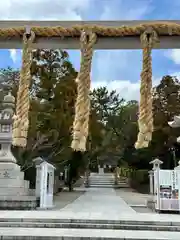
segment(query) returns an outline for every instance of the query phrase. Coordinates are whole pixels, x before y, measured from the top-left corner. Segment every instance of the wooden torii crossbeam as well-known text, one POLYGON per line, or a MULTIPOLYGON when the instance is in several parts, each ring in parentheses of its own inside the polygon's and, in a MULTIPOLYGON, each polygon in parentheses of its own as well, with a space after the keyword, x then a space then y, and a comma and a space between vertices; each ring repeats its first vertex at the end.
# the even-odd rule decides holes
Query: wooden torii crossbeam
MULTIPOLYGON (((128 26, 130 27, 147 24, 148 25, 153 25, 158 23, 165 24, 175 24, 180 26, 180 20, 174 21, 142 21, 134 20, 132 21, 0 21, 0 29, 9 28, 18 28, 23 29, 26 27, 41 27, 45 29, 49 29, 51 27, 56 27, 60 26, 64 28, 71 28, 74 26, 100 26, 106 28, 107 27, 119 28, 124 26, 128 26)), ((94 45, 94 49, 143 49, 140 42, 139 33, 135 36, 131 35, 127 36, 126 35, 119 37, 115 35, 108 36, 104 35, 98 34, 98 42, 94 45)), ((75 36, 61 37, 60 35, 58 36, 45 37, 36 35, 35 43, 33 45, 34 48, 55 49, 61 48, 62 49, 80 49, 79 37, 75 36)), ((153 47, 159 49, 171 49, 180 48, 180 36, 174 33, 170 36, 170 31, 169 33, 167 31, 159 35, 160 43, 153 47)), ((22 39, 17 36, 7 38, 0 35, 0 49, 18 49, 22 48, 22 39)), ((170 27, 169 30, 171 31, 170 27)))
POLYGON ((153 48, 170 49, 180 47, 180 21, 104 21, 98 22, 62 21, 0 21, 0 48, 12 49, 23 48, 22 59, 22 66, 17 97, 16 110, 16 114, 14 118, 13 133, 13 145, 25 147, 27 142, 27 137, 29 122, 28 117, 30 101, 29 96, 29 86, 31 78, 32 49, 36 48, 43 49, 53 48, 70 49, 80 49, 81 53, 81 67, 77 79, 77 99, 75 107, 75 117, 73 125, 73 138, 71 146, 75 152, 82 152, 86 151, 86 143, 88 136, 89 128, 90 104, 90 75, 93 52, 94 49, 142 49, 143 55, 140 92, 139 115, 138 123, 139 127, 139 131, 135 148, 147 148, 152 139, 153 125, 152 102, 152 97, 151 93, 152 87, 152 59, 151 54, 153 48))

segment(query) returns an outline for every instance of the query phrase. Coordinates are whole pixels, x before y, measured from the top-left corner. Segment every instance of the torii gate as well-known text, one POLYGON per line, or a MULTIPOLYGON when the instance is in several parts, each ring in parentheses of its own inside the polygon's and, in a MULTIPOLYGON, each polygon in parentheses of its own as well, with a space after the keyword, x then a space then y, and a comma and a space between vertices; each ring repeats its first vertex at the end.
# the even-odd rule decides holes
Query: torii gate
POLYGON ((77 49, 81 49, 81 66, 77 81, 77 90, 78 94, 75 109, 75 117, 73 127, 73 140, 71 146, 74 152, 84 152, 86 149, 86 142, 88 135, 89 124, 90 104, 89 91, 90 93, 90 78, 91 64, 93 53, 93 49, 143 49, 143 62, 141 78, 139 114, 139 132, 135 148, 141 148, 148 147, 149 142, 151 141, 153 128, 152 105, 151 88, 152 90, 152 77, 151 52, 153 48, 159 49, 180 48, 180 21, 99 21, 101 22, 93 21, 89 22, 79 21, 0 21, 0 48, 11 49, 23 48, 22 65, 21 75, 17 97, 16 116, 14 117, 13 136, 13 145, 25 147, 27 142, 29 102, 29 85, 31 78, 30 72, 32 52, 33 48, 77 49))
MULTIPOLYGON (((165 24, 180 24, 180 20, 166 21, 167 20, 159 21, 149 21, 133 20, 131 21, 0 21, 0 29, 5 28, 17 28, 21 27, 30 28, 35 26, 44 27, 54 27, 61 26, 64 28, 71 28, 74 26, 93 26, 114 27, 133 26, 137 26, 143 24, 149 24, 151 25, 159 23, 165 24)), ((94 45, 94 49, 104 50, 126 49, 142 49, 140 40, 139 35, 133 36, 134 35, 120 37, 111 35, 112 36, 98 36, 98 42, 94 45)), ((80 45, 79 38, 71 36, 67 37, 61 37, 59 33, 59 36, 46 37, 38 35, 36 36, 36 40, 33 44, 33 48, 46 49, 70 49, 75 50, 80 49, 80 45)), ((159 36, 160 42, 158 45, 154 46, 155 49, 176 49, 180 48, 180 36, 173 33, 170 37, 170 28, 168 33, 159 36)), ((14 36, 13 38, 7 39, 0 36, 0 49, 22 49, 22 38, 14 36)))

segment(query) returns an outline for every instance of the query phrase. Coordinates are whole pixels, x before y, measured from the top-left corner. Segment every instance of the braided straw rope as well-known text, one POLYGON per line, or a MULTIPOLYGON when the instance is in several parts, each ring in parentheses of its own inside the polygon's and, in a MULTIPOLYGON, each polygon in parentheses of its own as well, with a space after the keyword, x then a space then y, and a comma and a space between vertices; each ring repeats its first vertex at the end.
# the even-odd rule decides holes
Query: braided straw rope
MULTIPOLYGON (((59 36, 66 37, 80 37, 82 31, 84 30, 93 32, 97 34, 97 36, 115 37, 130 36, 138 36, 142 34, 148 27, 152 27, 155 30, 159 36, 162 35, 175 35, 179 36, 180 34, 180 24, 169 22, 164 22, 158 21, 160 22, 147 23, 130 26, 110 27, 103 26, 97 25, 76 25, 71 27, 67 27, 67 28, 59 26, 55 27, 45 27, 35 26, 30 29, 35 33, 36 37, 61 37, 59 36)), ((25 27, 15 27, 13 28, 1 28, 0 31, 0 37, 8 38, 11 37, 22 37, 25 31, 25 27)))
POLYGON ((90 89, 91 83, 90 76, 92 63, 93 51, 93 47, 95 44, 97 40, 97 38, 96 34, 91 32, 89 35, 89 38, 88 43, 86 47, 86 61, 84 62, 85 68, 86 70, 87 68, 87 74, 89 71, 89 75, 87 76, 85 85, 86 89, 85 109, 85 115, 84 113, 85 120, 83 125, 84 133, 84 134, 87 140, 89 133, 89 118, 91 109, 90 94, 90 89))
POLYGON ((20 74, 19 89, 18 88, 16 107, 16 115, 14 116, 13 129, 13 144, 14 146, 18 146, 25 147, 27 143, 27 136, 29 124, 28 116, 30 103, 29 100, 29 86, 31 79, 31 75, 30 70, 32 58, 32 44, 35 38, 35 36, 34 32, 31 32, 31 35, 28 39, 25 33, 23 39, 23 45, 22 62, 22 66, 20 74))
MULTIPOLYGON (((94 32, 95 35, 105 37, 143 36, 141 38, 143 45, 143 71, 141 75, 142 80, 141 83, 141 99, 140 104, 139 127, 138 139, 136 144, 136 148, 147 147, 149 142, 151 139, 153 125, 152 116, 152 101, 150 93, 152 83, 151 76, 152 78, 151 59, 151 50, 155 41, 154 37, 156 36, 169 35, 180 36, 180 24, 169 22, 156 22, 152 23, 148 23, 130 26, 108 27, 97 25, 78 25, 66 28, 61 26, 53 27, 43 27, 35 26, 31 28, 32 32, 38 37, 80 37, 83 30, 86 32, 94 32), (145 31, 150 28, 152 29, 151 37, 148 43, 146 41, 146 36, 145 31)), ((83 39, 85 48, 88 51, 82 50, 84 44, 81 44, 82 59, 81 64, 81 69, 78 82, 78 95, 76 105, 76 114, 73 126, 74 128, 72 147, 75 150, 85 151, 86 140, 88 133, 88 124, 90 103, 88 99, 88 91, 90 83, 90 79, 89 75, 92 57, 91 54, 92 47, 95 42, 92 41, 92 46, 88 45, 87 41, 83 39)), ((28 121, 29 100, 28 95, 28 89, 30 77, 30 70, 31 55, 30 51, 33 41, 29 40, 24 38, 23 64, 21 72, 21 76, 17 99, 17 106, 16 115, 14 119, 13 132, 13 144, 19 146, 25 146, 27 141, 28 121)), ((25 27, 19 27, 15 28, 0 28, 0 37, 5 39, 14 37, 19 38, 24 37, 25 27)))
POLYGON ((78 86, 77 87, 78 93, 75 108, 75 117, 73 125, 73 138, 71 146, 75 151, 85 151, 86 149, 86 141, 88 136, 89 128, 90 103, 90 95, 89 97, 90 89, 90 77, 91 67, 93 52, 93 47, 96 42, 96 34, 92 33, 87 34, 84 30, 81 35, 80 41, 81 43, 81 66, 77 81, 78 86))
POLYGON ((141 36, 141 42, 143 49, 143 69, 141 75, 140 99, 139 114, 139 118, 138 122, 139 126, 139 132, 137 141, 135 144, 136 149, 148 147, 149 142, 151 141, 153 128, 153 124, 152 105, 152 96, 151 92, 152 88, 152 61, 151 52, 154 45, 158 42, 159 42, 157 32, 152 29, 148 29, 148 30, 144 32, 141 36))

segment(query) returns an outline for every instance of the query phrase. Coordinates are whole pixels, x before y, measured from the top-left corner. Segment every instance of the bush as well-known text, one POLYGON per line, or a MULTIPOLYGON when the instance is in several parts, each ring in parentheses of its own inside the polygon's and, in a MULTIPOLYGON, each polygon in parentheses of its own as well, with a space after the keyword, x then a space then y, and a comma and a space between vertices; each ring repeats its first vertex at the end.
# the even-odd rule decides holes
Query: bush
POLYGON ((130 178, 133 180, 137 181, 139 184, 147 184, 149 182, 148 171, 149 170, 134 170, 136 171, 132 171, 131 174, 130 178))
POLYGON ((123 168, 123 167, 119 169, 119 174, 121 177, 125 177, 130 178, 131 175, 134 170, 135 169, 129 168, 123 168))
POLYGON ((130 178, 130 181, 129 182, 131 187, 135 189, 139 192, 144 193, 149 193, 149 181, 148 170, 144 169, 142 170, 138 170, 132 171, 130 178))

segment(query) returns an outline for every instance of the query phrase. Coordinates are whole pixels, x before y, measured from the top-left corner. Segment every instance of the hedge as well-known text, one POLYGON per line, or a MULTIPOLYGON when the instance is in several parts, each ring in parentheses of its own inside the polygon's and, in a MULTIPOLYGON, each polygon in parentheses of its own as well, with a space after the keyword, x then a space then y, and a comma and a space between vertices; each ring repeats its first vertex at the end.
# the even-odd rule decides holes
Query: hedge
POLYGON ((122 177, 126 177, 130 180, 129 181, 130 186, 140 192, 145 193, 149 193, 149 181, 148 170, 146 169, 140 169, 124 168, 120 168, 119 173, 120 176, 122 177))

